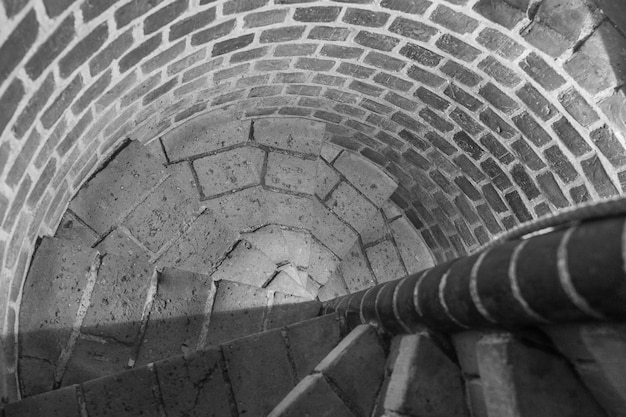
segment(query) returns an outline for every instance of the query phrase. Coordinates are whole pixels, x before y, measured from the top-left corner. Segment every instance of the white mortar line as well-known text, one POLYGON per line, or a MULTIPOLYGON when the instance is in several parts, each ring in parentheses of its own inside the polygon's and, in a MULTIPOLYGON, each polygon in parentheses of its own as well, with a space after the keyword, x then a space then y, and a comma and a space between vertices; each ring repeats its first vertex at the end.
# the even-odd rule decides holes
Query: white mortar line
POLYGON ((211 279, 209 292, 205 303, 204 314, 204 318, 196 346, 196 350, 202 350, 205 346, 207 342, 211 320, 211 317, 215 300, 217 290, 217 286, 215 282, 211 279))

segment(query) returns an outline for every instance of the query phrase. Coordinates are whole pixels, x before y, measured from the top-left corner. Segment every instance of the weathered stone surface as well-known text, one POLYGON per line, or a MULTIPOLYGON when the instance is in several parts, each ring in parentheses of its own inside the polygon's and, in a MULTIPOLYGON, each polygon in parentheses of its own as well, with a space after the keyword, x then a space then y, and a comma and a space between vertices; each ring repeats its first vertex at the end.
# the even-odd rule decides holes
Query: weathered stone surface
POLYGON ((82 242, 86 246, 90 246, 96 241, 97 237, 93 231, 83 223, 73 214, 66 212, 63 216, 59 225, 55 233, 54 237, 70 241, 82 242))
POLYGON ((250 121, 241 121, 229 119, 226 115, 221 115, 217 113, 209 113, 192 119, 180 126, 165 134, 162 139, 167 155, 171 161, 179 160, 204 153, 218 150, 222 148, 234 145, 248 141, 250 126, 250 121))
POLYGON ((223 352, 228 365, 229 375, 239 414, 246 414, 254 416, 267 415, 273 408, 297 383, 289 362, 287 348, 282 339, 281 332, 279 329, 251 336, 223 345, 223 352))
POLYGON ((95 248, 102 254, 106 254, 110 253, 147 262, 150 258, 150 254, 145 249, 141 247, 121 229, 115 229, 101 242, 95 248))
POLYGON ((358 242, 347 252, 340 265, 342 275, 349 292, 356 292, 373 286, 377 283, 368 265, 368 262, 358 242))
POLYGON ((158 274, 157 292, 152 305, 148 323, 139 354, 139 359, 138 363, 143 364, 152 362, 157 360, 182 354, 195 350, 203 321, 208 297, 212 295, 211 280, 208 276, 170 268, 166 268, 158 274))
POLYGON ((383 217, 381 210, 377 210, 376 214, 372 217, 364 229, 359 232, 361 238, 364 245, 377 241, 386 237, 388 232, 386 221, 383 217))
POLYGON ((220 364, 221 354, 218 348, 197 352, 187 357, 180 356, 156 362, 155 371, 158 377, 162 401, 165 412, 169 415, 183 415, 196 416, 209 415, 217 417, 231 417, 229 398, 227 385, 223 378, 222 370, 220 364))
POLYGON ((350 181, 352 185, 358 189, 378 206, 388 199, 389 197, 397 187, 397 184, 386 174, 379 168, 367 160, 356 155, 350 152, 343 152, 335 162, 334 167, 350 181))
POLYGON ((222 262, 216 272, 211 275, 211 279, 215 281, 224 280, 237 282, 258 287, 261 287, 269 281, 276 268, 276 264, 269 259, 264 253, 255 247, 249 241, 241 240, 222 262))
POLYGON ((243 147, 198 159, 193 162, 193 166, 198 175, 198 179, 204 195, 208 197, 250 186, 260 184, 265 156, 265 152, 261 149, 249 147, 243 147))
POLYGON ((308 299, 312 299, 312 297, 305 289, 300 283, 299 278, 294 278, 287 272, 283 270, 277 273, 277 274, 265 288, 269 290, 276 291, 280 292, 284 294, 291 295, 308 299))
POLYGON ((371 413, 375 400, 375 395, 378 391, 383 381, 385 361, 385 355, 382 344, 378 337, 374 328, 367 325, 362 325, 357 327, 346 337, 315 367, 315 371, 321 372, 328 378, 333 381, 360 411, 364 415, 371 413))
POLYGON ((88 186, 82 188, 70 204, 70 209, 98 233, 102 234, 115 224, 127 210, 140 201, 141 197, 156 185, 165 172, 164 167, 138 142, 132 142, 126 148, 107 164, 105 168, 89 181, 88 186))
POLYGON ((407 274, 395 247, 391 241, 387 240, 384 240, 374 245, 366 248, 366 256, 379 283, 401 278, 407 274))
POLYGON ((103 259, 91 298, 91 302, 83 322, 83 331, 93 335, 112 338, 123 343, 133 343, 138 334, 143 309, 153 269, 150 264, 108 253, 103 259))
POLYGON ((265 318, 264 328, 269 329, 279 328, 306 320, 318 316, 321 308, 321 303, 316 300, 311 300, 309 296, 305 298, 291 294, 287 294, 280 292, 275 292, 273 295, 272 305, 265 318))
POLYGON ((326 202, 326 206, 347 223, 351 225, 355 230, 360 231, 366 228, 371 218, 375 216, 378 208, 365 198, 354 188, 346 182, 341 182, 337 188, 336 187, 326 202))
POLYGON ((439 416, 470 416, 466 405, 460 369, 437 347, 429 337, 424 334, 403 336, 400 340, 399 351, 394 364, 387 394, 384 400, 384 409, 410 415, 439 416))
POLYGON ((207 342, 207 346, 217 345, 224 342, 263 331, 264 316, 268 300, 267 290, 235 282, 220 281, 216 283, 217 289, 210 319, 207 342))
POLYGON ((128 362, 131 357, 131 347, 109 340, 100 340, 78 339, 64 373, 62 384, 64 386, 83 383, 101 377, 121 373, 127 369, 128 362))
POLYGON ((308 269, 308 273, 318 285, 322 285, 326 284, 341 261, 341 260, 325 247, 315 240, 311 241, 311 253, 310 264, 308 269))
POLYGON ((315 190, 317 166, 317 162, 313 160, 302 159, 291 155, 274 152, 268 153, 267 168, 267 173, 265 179, 265 185, 299 193, 312 194, 315 190))
POLYGON ((318 299, 323 302, 331 300, 344 295, 348 295, 348 291, 341 275, 341 270, 338 268, 333 274, 327 283, 319 289, 318 295, 318 299))
POLYGON ((422 238, 409 223, 405 216, 396 220, 390 224, 390 228, 395 241, 403 261, 408 273, 411 274, 427 268, 435 266, 435 261, 428 247, 422 238))
POLYGON ((319 155, 324 135, 325 127, 323 123, 299 119, 287 118, 289 119, 263 119, 255 123, 254 128, 254 139, 258 142, 265 145, 292 151, 315 155, 319 155))
POLYGON ((311 247, 311 237, 310 232, 291 230, 284 229, 283 232, 284 237, 288 254, 287 259, 294 263, 296 265, 302 267, 306 267, 310 265, 311 247))
POLYGON ((277 225, 269 225, 249 233, 243 234, 243 238, 265 254, 272 262, 279 263, 290 259, 288 254, 290 248, 287 244, 281 228, 277 225))
POLYGON ((302 379, 311 372, 314 368, 339 342, 341 338, 339 320, 334 314, 331 314, 320 317, 300 322, 287 328, 287 335, 290 345, 290 350, 296 369, 297 378, 302 379))
POLYGON ((330 249, 338 256, 343 256, 354 243, 357 239, 357 235, 334 214, 320 203, 316 201, 311 204, 313 217, 312 220, 311 230, 314 236, 330 249))

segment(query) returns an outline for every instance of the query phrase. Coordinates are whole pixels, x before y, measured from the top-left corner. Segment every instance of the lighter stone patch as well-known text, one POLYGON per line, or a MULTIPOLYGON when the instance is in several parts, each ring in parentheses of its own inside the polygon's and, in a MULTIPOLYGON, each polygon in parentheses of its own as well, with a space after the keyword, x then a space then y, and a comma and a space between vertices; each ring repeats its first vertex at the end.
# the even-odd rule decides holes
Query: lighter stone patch
POLYGON ((334 167, 353 185, 373 202, 376 206, 381 207, 398 186, 391 177, 384 171, 365 159, 350 152, 343 152, 334 163, 334 167))

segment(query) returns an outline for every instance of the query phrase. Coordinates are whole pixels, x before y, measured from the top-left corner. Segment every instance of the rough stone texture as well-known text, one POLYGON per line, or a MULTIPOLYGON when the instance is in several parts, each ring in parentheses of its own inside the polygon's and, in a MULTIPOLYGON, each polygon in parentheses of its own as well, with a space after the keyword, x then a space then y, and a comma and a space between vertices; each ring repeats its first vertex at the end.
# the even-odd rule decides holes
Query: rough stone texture
POLYGON ((406 275, 406 271, 394 245, 388 240, 384 240, 374 245, 366 248, 366 254, 375 276, 379 283, 401 278, 406 275))
POLYGON ((313 202, 312 207, 314 216, 312 220, 311 230, 314 236, 318 239, 338 256, 343 256, 349 249, 357 239, 356 234, 350 229, 333 213, 319 203, 313 202))
POLYGON ((260 184, 265 156, 265 152, 260 149, 249 147, 243 147, 198 159, 193 162, 193 166, 198 175, 198 179, 204 195, 208 197, 239 189, 245 187, 260 184))
POLYGON ((286 249, 288 253, 287 259, 289 260, 299 267, 308 267, 310 263, 311 249, 311 237, 310 233, 302 231, 288 230, 286 229, 282 231, 286 246, 286 249))
POLYGON ((258 287, 263 287, 270 279, 276 268, 276 264, 269 259, 266 255, 247 241, 241 240, 222 262, 217 270, 210 277, 215 281, 224 280, 237 282, 258 287))
POLYGON ((339 264, 341 260, 325 247, 314 240, 311 244, 310 263, 308 269, 308 273, 318 286, 326 284, 339 264))
POLYGON ((366 325, 362 325, 357 327, 345 338, 315 367, 315 371, 320 372, 326 377, 330 379, 359 410, 364 415, 369 415, 374 405, 375 397, 383 381, 385 361, 385 355, 382 344, 378 337, 374 328, 366 325))
POLYGON ((319 160, 317 166, 317 174, 316 179, 315 194, 323 200, 324 200, 340 180, 339 174, 330 166, 322 160, 319 160))
POLYGON ((317 122, 292 119, 263 119, 254 124, 254 138, 258 143, 282 149, 308 154, 319 155, 323 138, 324 130, 324 124, 317 122))
POLYGON ((603 412, 574 374, 565 360, 552 354, 526 346, 506 335, 494 335, 480 341, 477 346, 477 354, 479 367, 488 413, 505 416, 552 416, 556 413, 582 414, 604 416, 603 412))
POLYGON ((73 351, 64 374, 62 384, 64 386, 83 383, 95 379, 106 376, 120 373, 126 370, 131 354, 131 348, 111 340, 100 340, 78 339, 73 351))
POLYGON ((291 259, 289 252, 290 248, 287 244, 281 228, 276 225, 269 225, 256 230, 251 233, 247 233, 243 235, 243 239, 249 242, 260 251, 264 253, 266 257, 276 264, 291 259))
POLYGON ((403 261, 408 273, 411 274, 435 265, 435 261, 426 244, 409 223, 407 219, 402 217, 392 222, 389 226, 403 261))
POLYGON ((325 204, 339 217, 354 228, 358 232, 364 229, 367 225, 371 218, 375 216, 377 209, 372 203, 365 198, 354 188, 346 182, 341 182, 335 189, 329 197, 325 204))
POLYGON ((20 402, 7 404, 4 412, 6 417, 33 416, 46 415, 52 417, 80 417, 80 412, 77 397, 77 387, 72 386, 26 399, 20 402))
POLYGON ((267 162, 267 173, 265 177, 265 185, 274 187, 288 191, 309 194, 313 194, 315 190, 316 180, 317 162, 313 160, 308 160, 285 154, 269 152, 267 162))
POLYGON ((366 159, 360 158, 349 152, 343 152, 334 163, 335 168, 347 178, 350 183, 358 189, 379 207, 395 190, 397 186, 391 178, 381 172, 379 168, 367 161, 366 159))
POLYGON ((357 242, 348 252, 340 265, 341 271, 349 292, 356 292, 370 287, 376 284, 375 279, 368 265, 368 262, 359 244, 357 242))
POLYGON ((399 352, 395 360, 388 389, 384 401, 384 409, 391 411, 411 415, 438 416, 470 416, 466 405, 460 369, 441 351, 427 335, 423 334, 402 336, 399 342, 399 352))
POLYGON ((279 271, 276 275, 271 281, 265 288, 269 290, 278 291, 282 292, 282 293, 299 297, 310 299, 312 299, 312 297, 301 284, 299 278, 295 278, 291 275, 283 270, 284 271, 279 271))

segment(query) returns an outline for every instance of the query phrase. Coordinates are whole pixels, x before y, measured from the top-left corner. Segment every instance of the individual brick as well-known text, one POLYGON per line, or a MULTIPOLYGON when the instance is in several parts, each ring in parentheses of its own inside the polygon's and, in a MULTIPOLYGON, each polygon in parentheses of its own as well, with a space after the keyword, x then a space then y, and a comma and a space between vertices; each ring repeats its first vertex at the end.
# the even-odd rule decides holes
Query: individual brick
POLYGON ((474 61, 480 54, 480 50, 477 49, 457 38, 448 34, 443 34, 435 43, 440 49, 463 61, 470 62, 474 61))
POLYGON ((479 91, 479 94, 495 107, 504 113, 509 114, 513 113, 518 107, 518 103, 513 100, 507 94, 502 91, 492 83, 488 82, 488 83, 482 86, 479 91))
POLYGON ((355 78, 369 78, 375 71, 374 69, 355 64, 347 62, 342 62, 336 70, 336 71, 342 74, 349 75, 355 78))
POLYGON ((459 108, 455 108, 450 114, 450 118, 454 120, 462 129, 471 135, 477 135, 484 130, 483 126, 470 116, 459 108))
POLYGON ((308 36, 308 39, 313 39, 331 41, 345 41, 350 33, 350 30, 346 28, 341 28, 329 26, 316 26, 311 29, 308 36))
POLYGON ((556 112, 556 110, 553 105, 530 84, 524 84, 515 94, 527 105, 529 109, 543 120, 548 120, 553 117, 556 112))
POLYGON ((509 60, 513 60, 514 59, 523 53, 524 49, 521 45, 499 31, 491 28, 485 28, 480 33, 476 39, 480 44, 501 56, 509 60))
POLYGON ((229 0, 224 4, 223 8, 223 12, 225 15, 234 14, 250 11, 261 7, 268 3, 268 0, 229 0))
POLYGON ((570 197, 574 204, 579 204, 590 200, 591 196, 587 188, 584 184, 579 186, 570 188, 570 197))
POLYGON ((623 147, 611 129, 605 125, 591 132, 591 138, 593 142, 613 166, 620 166, 626 163, 626 154, 623 147))
POLYGON ((406 64, 401 60, 391 57, 387 55, 372 51, 367 54, 364 59, 364 63, 389 71, 397 72, 401 70, 406 64))
POLYGON ((555 207, 560 208, 566 207, 570 204, 567 199, 563 193, 561 188, 551 172, 547 172, 537 176, 537 181, 539 186, 544 194, 548 199, 555 207))
POLYGON ((212 196, 249 186, 259 184, 261 180, 262 169, 265 157, 265 153, 260 149, 246 147, 236 149, 194 160, 193 166, 198 176, 198 179, 204 196, 212 196))
POLYGON ((212 50, 212 55, 217 56, 232 52, 236 50, 241 49, 249 45, 253 42, 254 38, 254 34, 249 34, 215 43, 212 50))
POLYGON ((427 0, 418 0, 410 2, 406 2, 402 0, 382 0, 381 6, 388 9, 400 11, 411 14, 423 14, 428 8, 431 4, 433 3, 427 0))
POLYGON ((534 144, 537 146, 543 145, 551 141, 551 137, 549 135, 535 120, 532 116, 525 112, 524 112, 512 118, 516 126, 523 134, 527 138, 534 144))
POLYGON ((504 191, 512 185, 508 177, 501 168, 492 158, 488 158, 480 164, 483 170, 500 190, 504 191))
POLYGON ((287 26, 279 28, 273 29, 269 29, 262 32, 259 39, 260 43, 264 43, 283 42, 296 40, 300 38, 304 32, 305 26, 287 26))
POLYGON ((331 22, 335 21, 338 16, 341 9, 340 7, 332 6, 328 6, 324 7, 318 7, 296 8, 293 17, 294 21, 309 22, 331 22))
POLYGON ((521 78, 512 70, 502 64, 492 56, 488 56, 478 64, 478 68, 484 71, 502 85, 509 87, 513 87, 517 85, 521 82, 521 78))
POLYGON ((325 44, 322 48, 320 52, 321 55, 335 58, 348 59, 356 59, 360 57, 363 52, 363 48, 350 47, 338 45, 325 44))
POLYGON ((18 79, 14 79, 9 85, 0 98, 0 134, 2 133, 15 113, 20 102, 25 93, 23 83, 18 79))
POLYGON ((196 33, 192 35, 191 41, 191 45, 195 46, 210 42, 217 39, 225 36, 230 33, 233 29, 235 25, 235 19, 231 19, 196 33))
POLYGON ((579 123, 584 126, 588 126, 599 119, 598 115, 584 98, 573 87, 559 95, 559 101, 564 107, 567 112, 579 123))
MULTIPOLYGON (((484 195, 487 202, 492 209, 499 213, 505 213, 508 209, 504 202, 502 200, 499 193, 491 183, 489 183, 484 185, 481 189, 484 195)), ((516 179, 514 176, 514 180, 516 179)), ((513 177, 513 171, 512 174, 513 177)))
POLYGON ((365 31, 360 31, 354 39, 354 42, 362 46, 372 48, 383 51, 390 51, 400 42, 397 38, 376 33, 365 31))
POLYGON ((482 106, 482 102, 453 83, 449 83, 443 93, 449 97, 454 100, 468 109, 472 111, 476 111, 482 106))
POLYGON ((389 17, 389 14, 384 12, 376 12, 364 9, 348 8, 344 14, 342 21, 345 23, 356 25, 371 27, 382 27, 387 21, 389 17))
POLYGON ((127 53, 120 59, 119 63, 119 67, 121 74, 133 67, 147 56, 156 50, 160 46, 161 42, 161 34, 156 34, 141 44, 137 47, 127 53))
POLYGON ((506 139, 511 139, 515 136, 516 132, 514 128, 507 123, 498 115, 494 111, 489 108, 487 108, 481 112, 479 117, 482 122, 494 132, 500 136, 506 139))
POLYGON ((513 29, 516 24, 524 18, 528 3, 524 0, 520 1, 516 0, 507 0, 495 2, 488 0, 480 0, 474 5, 473 9, 478 13, 482 15, 486 18, 509 29, 513 29))
POLYGON ((529 200, 531 200, 539 196, 539 191, 534 183, 532 179, 528 174, 522 165, 516 164, 511 170, 511 175, 516 184, 517 184, 529 200))
POLYGON ((552 128, 563 143, 575 156, 580 156, 592 150, 585 140, 573 127, 566 118, 563 117, 552 124, 552 128))
MULTIPOLYGON (((425 88, 420 86, 413 95, 419 98, 427 105, 438 110, 442 111, 446 110, 449 105, 449 102, 431 91, 425 88)), ((407 88, 402 90, 405 91, 409 89, 407 88)))
POLYGON ((450 123, 428 108, 420 109, 419 116, 432 126, 438 130, 443 132, 447 132, 453 130, 454 126, 450 123))
POLYGON ((618 192, 612 181, 597 155, 593 155, 591 158, 581 161, 581 166, 586 177, 589 180, 600 197, 604 198, 616 195, 618 192))
POLYGON ((443 58, 441 55, 435 53, 430 50, 415 44, 408 43, 400 49, 399 53, 412 60, 417 62, 422 65, 430 67, 436 67, 443 58))
POLYGON ((4 41, 0 48, 0 54, 3 58, 0 64, 0 79, 7 80, 9 75, 16 67, 26 55, 34 43, 39 32, 39 25, 34 8, 26 14, 4 41))
POLYGON ((448 29, 460 34, 471 33, 478 27, 478 21, 469 17, 462 13, 457 12, 443 5, 439 5, 433 12, 430 18, 432 21, 441 25, 448 29))
POLYGON ((437 33, 436 29, 421 22, 401 17, 397 17, 389 27, 389 31, 396 33, 404 37, 414 39, 423 42, 427 42, 437 33))
POLYGON ((267 173, 265 179, 266 185, 283 189, 290 191, 308 194, 313 194, 315 186, 315 181, 317 166, 316 162, 284 154, 280 154, 275 152, 268 153, 267 168, 267 173))
POLYGON ((469 155, 475 160, 479 160, 483 154, 483 149, 470 137, 465 132, 461 131, 456 133, 453 138, 458 147, 469 155))
POLYGON ((566 156, 565 156, 557 145, 554 145, 549 148, 545 149, 544 154, 548 163, 552 169, 565 183, 569 183, 578 177, 578 173, 566 156))
POLYGON ((177 0, 161 8, 144 19, 143 26, 143 31, 145 35, 153 33, 174 20, 187 10, 188 6, 188 0, 177 0))
POLYGON ((565 80, 537 54, 532 51, 525 59, 520 62, 520 67, 537 82, 548 91, 552 91, 565 83, 565 80))
POLYGON ((543 168, 545 164, 539 157, 536 153, 532 148, 524 139, 519 139, 512 143, 511 147, 517 155, 520 160, 528 167, 533 170, 539 170, 543 168))
POLYGON ((439 69, 444 73, 453 79, 458 81, 468 86, 472 87, 477 85, 481 81, 481 77, 472 71, 454 61, 449 60, 439 69))
POLYGON ((626 91, 623 87, 610 96, 599 103, 600 108, 610 121, 616 125, 623 132, 626 125, 621 117, 624 113, 624 109, 626 109, 626 91))
POLYGON ((517 191, 513 191, 506 194, 505 198, 507 202, 512 209, 515 215, 520 222, 528 221, 532 219, 532 216, 529 212, 526 206, 521 197, 517 191))
MULTIPOLYGON (((75 37, 75 24, 73 15, 68 15, 52 34, 48 36, 45 42, 41 44, 35 53, 30 58, 25 65, 26 72, 31 79, 37 79, 63 51, 75 37)), ((26 39, 30 38, 27 34, 26 39)))

